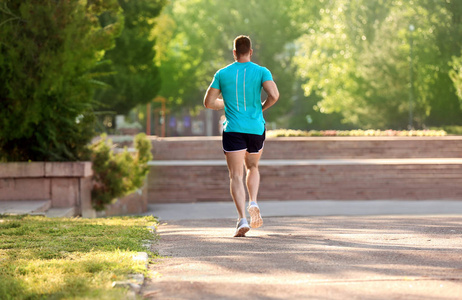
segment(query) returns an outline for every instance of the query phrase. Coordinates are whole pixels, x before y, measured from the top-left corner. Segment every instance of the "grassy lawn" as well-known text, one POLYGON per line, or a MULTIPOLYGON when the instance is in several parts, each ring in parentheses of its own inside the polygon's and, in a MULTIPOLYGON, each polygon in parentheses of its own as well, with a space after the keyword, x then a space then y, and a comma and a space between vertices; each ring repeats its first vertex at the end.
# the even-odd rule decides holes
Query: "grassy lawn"
POLYGON ((136 262, 131 258, 138 252, 147 252, 151 255, 142 245, 148 240, 152 240, 156 237, 146 226, 156 226, 156 219, 152 217, 122 217, 102 219, 62 218, 50 218, 34 216, 0 216, 0 299, 124 299, 125 290, 112 288, 112 282, 127 279, 127 275, 133 273, 146 273, 145 267, 141 262, 136 262))

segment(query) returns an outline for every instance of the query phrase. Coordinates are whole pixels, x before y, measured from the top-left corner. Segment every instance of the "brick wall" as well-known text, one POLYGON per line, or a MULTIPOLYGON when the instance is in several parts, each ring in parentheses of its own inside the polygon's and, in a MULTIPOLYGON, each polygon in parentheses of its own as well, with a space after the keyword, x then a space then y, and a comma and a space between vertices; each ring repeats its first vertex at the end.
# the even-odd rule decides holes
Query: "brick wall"
MULTIPOLYGON (((462 158, 462 137, 456 136, 446 137, 334 137, 268 138, 265 143, 263 159, 328 159, 351 158, 462 158)), ((191 160, 224 159, 221 143, 221 137, 196 137, 174 138, 162 138, 152 137, 152 143, 154 160, 191 160)))
MULTIPOLYGON (((268 139, 260 166, 261 180, 259 200, 341 200, 410 199, 415 200, 434 199, 447 199, 462 200, 462 137, 416 138, 348 138, 282 138, 268 139)), ((185 138, 157 139, 153 140, 153 149, 155 160, 152 164, 148 182, 148 198, 151 203, 209 201, 230 201, 228 173, 221 147, 220 138, 185 138)))

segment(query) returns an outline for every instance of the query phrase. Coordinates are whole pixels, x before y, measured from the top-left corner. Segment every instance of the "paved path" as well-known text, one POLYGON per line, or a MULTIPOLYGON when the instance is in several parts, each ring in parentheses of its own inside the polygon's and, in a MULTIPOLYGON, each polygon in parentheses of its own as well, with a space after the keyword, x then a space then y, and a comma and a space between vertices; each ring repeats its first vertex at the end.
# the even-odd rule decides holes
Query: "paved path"
MULTIPOLYGON (((259 204, 265 217, 296 216, 303 216, 358 215, 421 215, 458 214, 462 215, 462 201, 426 200, 413 201, 397 200, 350 201, 342 200, 327 200, 317 201, 306 200, 302 201, 261 201, 259 204)), ((146 214, 155 216, 162 220, 173 220, 237 218, 236 210, 232 201, 226 202, 210 202, 188 203, 160 204, 149 204, 149 210, 146 214)))
POLYGON ((161 239, 152 249, 164 256, 149 267, 154 277, 148 280, 142 292, 146 298, 155 299, 462 299, 462 214, 446 215, 395 215, 266 217, 263 210, 264 224, 262 228, 249 231, 246 238, 233 238, 235 220, 231 219, 162 220, 158 228, 161 239))

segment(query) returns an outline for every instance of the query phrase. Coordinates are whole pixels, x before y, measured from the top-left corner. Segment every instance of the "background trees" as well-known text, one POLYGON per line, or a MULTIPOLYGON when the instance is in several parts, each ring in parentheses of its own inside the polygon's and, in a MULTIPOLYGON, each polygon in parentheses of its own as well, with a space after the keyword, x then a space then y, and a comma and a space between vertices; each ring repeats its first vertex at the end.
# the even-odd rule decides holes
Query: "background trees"
POLYGON ((272 71, 281 91, 281 101, 266 116, 267 120, 277 122, 280 127, 311 129, 336 129, 348 127, 406 129, 409 122, 410 77, 412 71, 413 83, 413 114, 412 125, 417 128, 462 123, 461 104, 452 80, 456 81, 460 73, 457 69, 459 61, 452 58, 461 54, 461 21, 462 3, 451 0, 446 1, 418 0, 414 1, 320 0, 315 1, 239 0, 235 1, 179 0, 169 3, 159 19, 159 25, 155 33, 158 39, 156 61, 160 68, 163 83, 160 94, 167 97, 172 110, 184 107, 192 109, 201 105, 203 95, 215 71, 233 61, 231 54, 233 38, 241 33, 250 35, 255 45, 254 61, 267 67, 272 71), (411 67, 410 62, 411 39, 413 51, 411 67), (411 32, 408 27, 412 24, 416 30, 411 32), (453 76, 448 75, 453 68, 453 76))
POLYGON ((462 5, 454 1, 430 1, 422 0, 413 2, 397 1, 337 1, 328 3, 323 10, 319 28, 313 30, 298 40, 299 49, 295 59, 299 74, 304 80, 305 95, 316 94, 321 98, 316 107, 320 111, 341 113, 344 121, 363 127, 390 128, 405 128, 407 124, 407 115, 409 111, 410 83, 410 71, 413 77, 413 126, 420 127, 461 123, 462 111, 449 75, 450 68, 448 62, 461 51, 460 42, 461 35, 460 16, 462 5), (414 62, 410 66, 411 39, 413 47, 412 58, 414 62), (408 30, 410 25, 414 25, 415 31, 408 30))
POLYGON ((169 109, 193 108, 201 105, 202 98, 215 72, 219 69, 233 62, 232 49, 233 38, 241 34, 246 34, 251 36, 254 48, 253 61, 269 68, 278 84, 281 94, 290 95, 271 110, 267 116, 271 120, 282 118, 291 110, 293 99, 292 95, 300 94, 300 87, 297 83, 294 67, 290 62, 294 52, 294 40, 300 36, 303 29, 295 20, 302 19, 313 19, 317 16, 316 8, 319 1, 283 1, 269 0, 264 2, 255 0, 215 1, 179 0, 168 4, 159 19, 155 33, 158 39, 156 60, 161 70, 162 82, 161 95, 169 99, 169 109))
POLYGON ((23 1, 1 1, 0 9, 0 161, 59 161, 88 159, 88 144, 94 135, 95 121, 95 110, 112 110, 118 113, 126 113, 138 104, 148 102, 156 95, 161 85, 157 68, 154 63, 155 41, 151 33, 155 24, 154 19, 160 12, 166 0, 146 0, 132 1, 118 0, 59 1, 27 0, 23 1))
POLYGON ((112 47, 114 39, 121 31, 122 25, 119 19, 119 6, 115 0, 95 1, 63 1, 53 2, 33 0, 23 1, 3 1, 0 6, 0 160, 16 161, 33 160, 52 161, 77 160, 83 157, 86 147, 93 135, 93 102, 92 97, 93 79, 90 71, 104 55, 104 50, 112 47), (101 26, 98 17, 103 14, 109 14, 114 22, 101 26))
POLYGON ((147 103, 158 95, 167 97, 170 112, 185 110, 198 111, 202 106, 203 96, 216 70, 232 62, 232 40, 239 34, 250 34, 254 44, 254 62, 270 68, 281 92, 281 101, 264 115, 269 122, 276 122, 278 127, 305 129, 387 128, 405 129, 409 122, 409 100, 412 92, 413 126, 417 128, 462 124, 461 96, 461 79, 462 1, 417 0, 413 1, 321 0, 306 1, 252 0, 219 1, 203 0, 170 0, 160 15, 166 0, 49 1, 37 0, 13 1, 4 0, 0 5, 0 160, 73 160, 81 158, 92 135, 94 110, 112 110, 118 113, 126 113, 139 104, 147 103), (411 23, 416 30, 408 30, 411 23), (411 73, 413 80, 412 90, 410 84, 411 73))
MULTIPOLYGON (((124 19, 124 27, 121 34, 116 40, 116 46, 105 53, 102 64, 96 70, 101 74, 105 74, 99 79, 105 83, 97 92, 95 97, 101 104, 98 110, 112 110, 119 114, 126 114, 137 105, 146 103, 156 96, 160 88, 161 83, 158 68, 154 63, 156 41, 150 32, 156 27, 155 16, 156 18, 167 0, 138 0, 134 1, 124 0, 119 0, 124 19)), ((103 26, 114 21, 112 16, 104 14, 101 18, 103 26)))

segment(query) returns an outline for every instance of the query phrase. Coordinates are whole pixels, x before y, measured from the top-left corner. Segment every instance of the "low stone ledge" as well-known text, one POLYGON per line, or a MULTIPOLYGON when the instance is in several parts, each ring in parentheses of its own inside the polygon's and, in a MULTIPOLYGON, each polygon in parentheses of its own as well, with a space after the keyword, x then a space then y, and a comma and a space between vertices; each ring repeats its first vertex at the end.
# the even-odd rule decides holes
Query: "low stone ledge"
POLYGON ((0 163, 0 201, 46 200, 51 200, 51 208, 73 208, 76 215, 80 214, 86 207, 91 206, 92 170, 92 162, 12 162, 10 163, 0 163))
POLYGON ((92 166, 92 162, 45 162, 45 177, 88 177, 93 175, 92 166))
MULTIPOLYGON (((459 165, 462 164, 462 158, 402 158, 404 159, 397 158, 393 159, 261 159, 259 163, 260 166, 292 166, 315 165, 380 165, 395 165, 399 164, 404 165, 417 165, 440 164, 448 164, 452 165, 455 164, 459 165)), ((212 166, 226 166, 226 160, 222 159, 220 160, 163 160, 149 161, 148 165, 152 167, 155 166, 212 166)))
POLYGON ((0 163, 0 178, 14 178, 35 177, 45 177, 45 162, 10 162, 8 163, 0 163))
MULTIPOLYGON (((447 136, 443 137, 288 137, 266 138, 263 158, 272 159, 290 158, 295 159, 304 159, 377 158, 450 158, 454 157, 462 158, 462 136, 447 136)), ((224 159, 221 142, 221 137, 181 137, 163 138, 151 137, 153 160, 172 160, 180 158, 184 160, 197 160, 224 159)))
POLYGON ((94 207, 89 207, 84 211, 82 212, 82 216, 90 218, 101 217, 119 216, 126 215, 142 214, 148 211, 148 188, 147 183, 141 188, 132 193, 122 197, 117 198, 115 202, 106 206, 105 210, 101 211, 97 211, 92 208, 94 207))
POLYGON ((93 175, 91 162, 12 162, 8 163, 0 163, 0 178, 27 178, 48 177, 46 178, 55 177, 88 177, 93 175))

